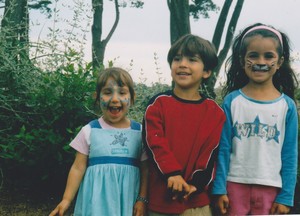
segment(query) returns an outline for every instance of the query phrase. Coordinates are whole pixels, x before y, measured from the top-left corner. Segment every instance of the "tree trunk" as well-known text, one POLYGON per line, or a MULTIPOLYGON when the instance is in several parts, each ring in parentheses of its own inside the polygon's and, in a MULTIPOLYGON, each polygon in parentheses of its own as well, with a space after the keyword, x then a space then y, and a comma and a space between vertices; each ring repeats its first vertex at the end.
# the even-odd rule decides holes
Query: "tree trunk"
POLYGON ((191 32, 190 26, 189 13, 189 0, 169 0, 167 1, 170 14, 170 40, 172 45, 177 39, 178 39, 182 36, 191 32))
POLYGON ((8 57, 18 64, 22 61, 25 62, 29 62, 29 35, 28 37, 29 29, 29 18, 27 0, 5 0, 5 9, 3 17, 1 24, 1 40, 3 48, 8 57))
POLYGON ((102 40, 102 24, 103 18, 102 20, 103 10, 103 0, 92 0, 92 4, 94 12, 93 18, 92 33, 92 58, 93 68, 95 69, 103 67, 104 64, 103 64, 106 46, 113 34, 118 24, 120 16, 118 0, 114 0, 116 16, 115 21, 109 33, 106 38, 102 40))
POLYGON ((219 49, 219 48, 221 40, 225 26, 226 21, 228 16, 229 10, 231 6, 232 2, 232 0, 226 0, 224 3, 215 29, 212 41, 212 42, 215 46, 218 53, 219 49))
MULTIPOLYGON (((228 26, 224 45, 222 49, 219 53, 218 55, 219 63, 218 65, 213 72, 207 84, 207 90, 212 98, 215 98, 214 88, 221 68, 226 58, 232 42, 236 27, 241 11, 243 6, 244 0, 238 0, 231 18, 230 22, 228 26)), ((213 40, 217 45, 218 49, 219 47, 222 34, 219 32, 223 32, 225 21, 228 16, 228 8, 227 7, 231 5, 231 0, 227 0, 224 4, 225 9, 222 9, 222 11, 217 24, 214 35, 213 40)))
POLYGON ((1 21, 0 42, 1 46, 0 57, 0 75, 1 77, 0 88, 15 91, 20 83, 18 79, 19 75, 26 70, 24 70, 27 66, 31 66, 31 62, 29 58, 29 20, 27 0, 5 0, 5 8, 2 20, 1 21))
POLYGON ((231 43, 233 39, 237 23, 244 3, 244 0, 238 0, 236 5, 228 27, 224 45, 218 56, 219 60, 219 64, 215 71, 217 71, 216 72, 218 76, 221 67, 225 60, 231 45, 231 43))

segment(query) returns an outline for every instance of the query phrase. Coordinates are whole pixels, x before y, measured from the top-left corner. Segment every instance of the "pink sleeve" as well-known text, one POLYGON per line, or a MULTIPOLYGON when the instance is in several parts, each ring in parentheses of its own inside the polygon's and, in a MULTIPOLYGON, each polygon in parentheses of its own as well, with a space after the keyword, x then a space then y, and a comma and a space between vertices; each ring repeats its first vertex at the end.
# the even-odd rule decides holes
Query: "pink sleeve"
POLYGON ((87 126, 84 126, 73 140, 71 141, 70 146, 76 150, 77 151, 85 155, 89 155, 89 151, 90 143, 89 137, 91 130, 91 129, 89 125, 85 125, 87 126))

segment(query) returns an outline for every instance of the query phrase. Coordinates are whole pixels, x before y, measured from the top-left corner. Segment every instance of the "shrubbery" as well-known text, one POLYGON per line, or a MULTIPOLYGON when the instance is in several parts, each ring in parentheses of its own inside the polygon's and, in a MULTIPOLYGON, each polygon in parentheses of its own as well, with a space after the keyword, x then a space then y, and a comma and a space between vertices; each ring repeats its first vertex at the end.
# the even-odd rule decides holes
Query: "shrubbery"
MULTIPOLYGON (((0 168, 3 172, 3 177, 12 184, 17 185, 24 185, 28 187, 35 187, 48 185, 48 189, 52 190, 50 182, 54 181, 56 185, 61 186, 56 188, 60 191, 64 186, 67 174, 74 157, 74 150, 70 149, 69 144, 71 140, 77 134, 81 127, 93 119, 97 117, 97 112, 94 108, 93 94, 95 90, 95 84, 96 76, 93 72, 90 64, 84 65, 75 65, 70 62, 65 67, 60 67, 55 71, 42 71, 37 69, 33 66, 24 68, 20 67, 20 71, 13 70, 1 69, 1 74, 8 73, 13 73, 14 77, 11 82, 2 82, 0 90, 1 99, 0 112, 0 120, 1 124, 0 135, 0 168)), ((135 104, 130 111, 129 117, 141 123, 146 104, 153 95, 171 87, 157 83, 150 87, 140 83, 135 86, 137 96, 135 104)))

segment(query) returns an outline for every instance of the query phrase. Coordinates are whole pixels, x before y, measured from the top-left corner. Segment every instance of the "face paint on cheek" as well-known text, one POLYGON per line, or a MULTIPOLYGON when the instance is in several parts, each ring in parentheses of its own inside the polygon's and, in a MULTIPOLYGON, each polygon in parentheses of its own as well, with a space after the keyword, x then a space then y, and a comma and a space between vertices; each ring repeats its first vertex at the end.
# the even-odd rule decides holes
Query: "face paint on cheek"
POLYGON ((274 67, 276 63, 276 61, 275 61, 271 63, 270 67, 274 67))
POLYGON ((107 110, 110 102, 111 100, 111 98, 108 99, 110 100, 104 100, 102 96, 100 98, 100 107, 103 109, 107 110))
POLYGON ((246 62, 246 67, 248 68, 252 68, 253 62, 251 62, 248 58, 246 62))
POLYGON ((131 102, 130 98, 126 98, 122 100, 120 98, 121 103, 126 105, 126 106, 128 109, 131 105, 130 100, 131 102))
POLYGON ((259 71, 266 72, 270 71, 272 67, 274 67, 276 62, 275 61, 270 64, 271 65, 265 64, 255 64, 251 61, 249 60, 247 60, 247 68, 252 69, 254 71, 259 71))

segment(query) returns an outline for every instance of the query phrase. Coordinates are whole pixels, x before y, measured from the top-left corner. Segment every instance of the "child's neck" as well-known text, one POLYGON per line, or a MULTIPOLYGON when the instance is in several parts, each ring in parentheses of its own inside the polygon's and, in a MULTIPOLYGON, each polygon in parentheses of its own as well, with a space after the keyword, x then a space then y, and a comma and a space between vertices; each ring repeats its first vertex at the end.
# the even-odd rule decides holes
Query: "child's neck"
POLYGON ((257 85, 247 84, 246 86, 242 88, 243 93, 247 96, 251 98, 256 100, 267 101, 274 100, 280 97, 281 93, 276 89, 274 85, 265 86, 261 86, 257 85))
POLYGON ((178 97, 185 100, 189 100, 196 101, 201 99, 202 98, 198 91, 198 88, 197 90, 191 89, 184 89, 174 88, 174 94, 178 97))

